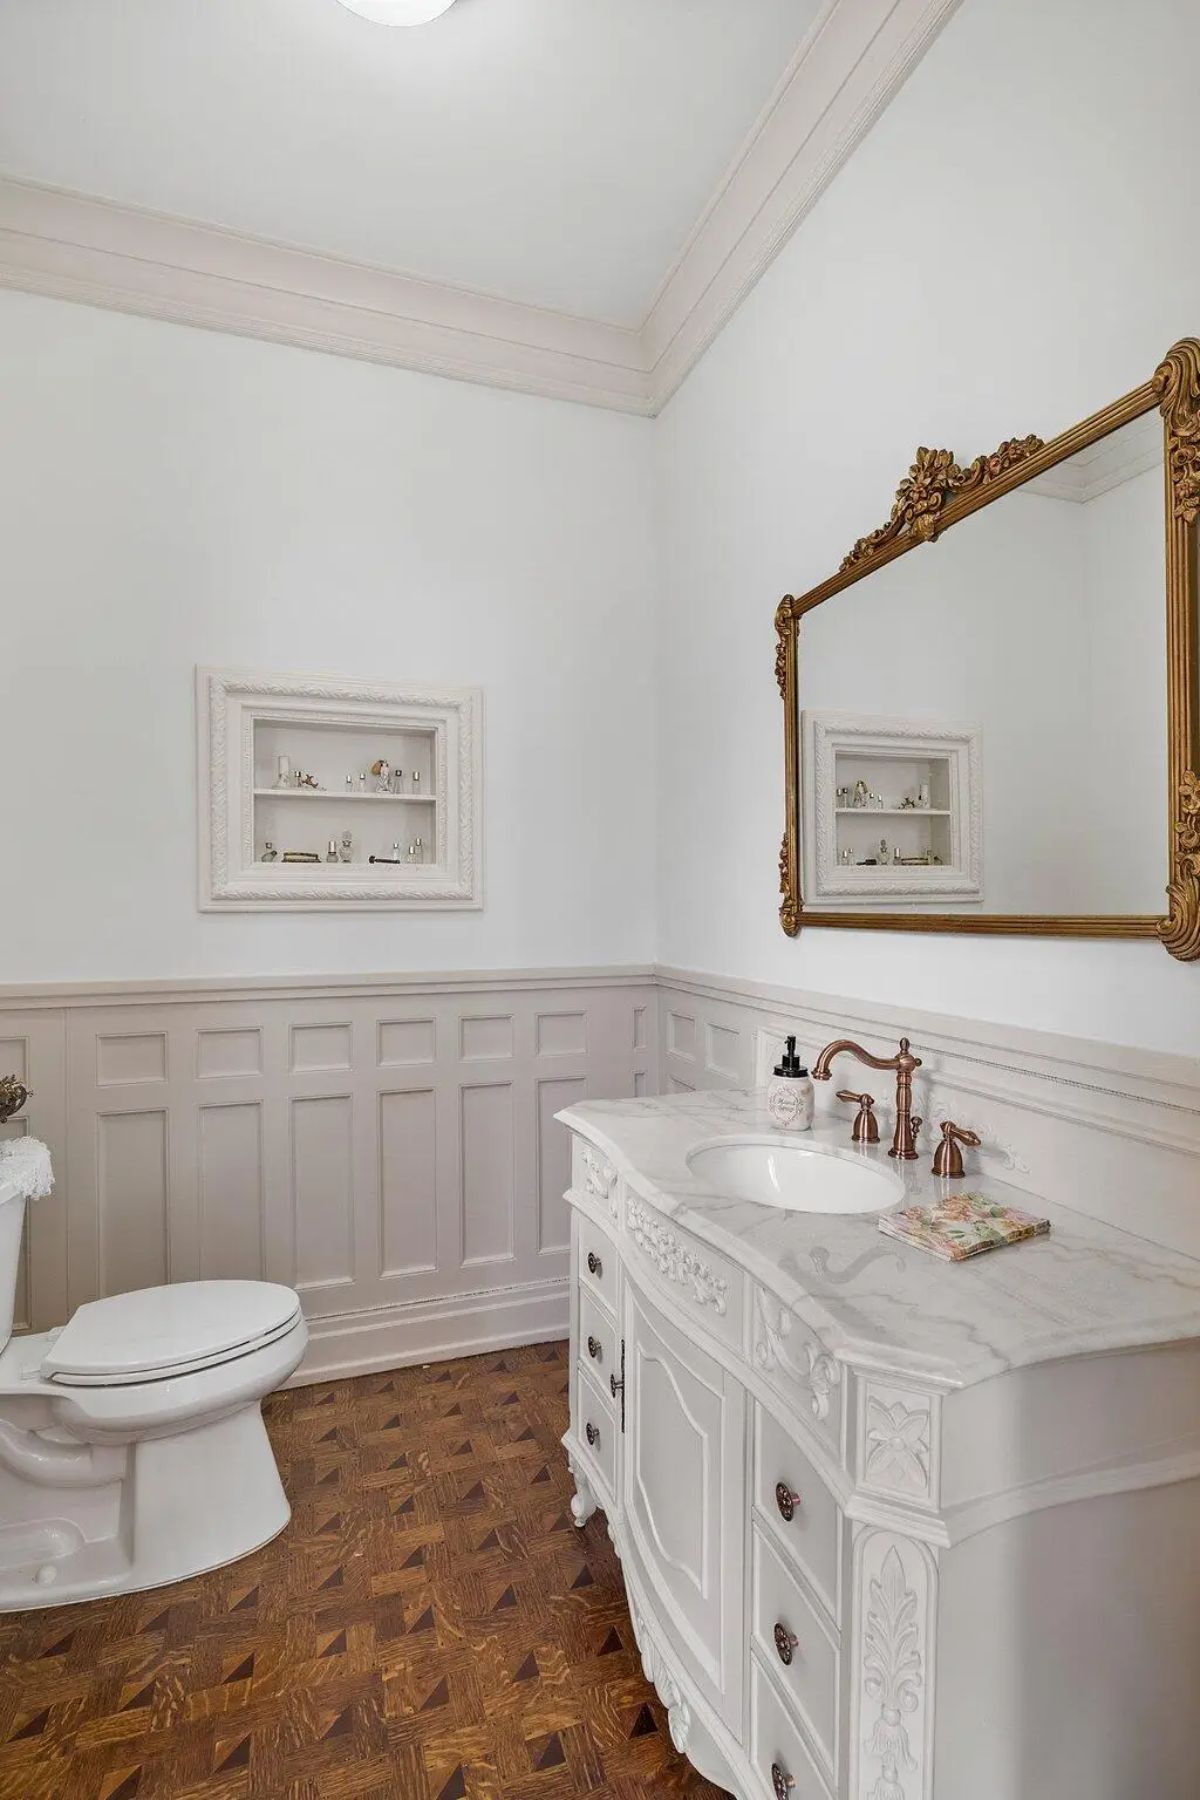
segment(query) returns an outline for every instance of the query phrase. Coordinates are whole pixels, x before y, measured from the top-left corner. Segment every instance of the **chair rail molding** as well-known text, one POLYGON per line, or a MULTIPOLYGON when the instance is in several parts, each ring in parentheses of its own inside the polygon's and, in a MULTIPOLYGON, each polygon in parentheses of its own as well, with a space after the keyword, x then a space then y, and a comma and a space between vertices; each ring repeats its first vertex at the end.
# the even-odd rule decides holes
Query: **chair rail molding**
POLYGON ((827 0, 743 146, 725 173, 638 325, 583 318, 231 231, 214 225, 10 178, 0 178, 0 285, 106 308, 651 417, 661 410, 916 65, 960 0, 827 0))

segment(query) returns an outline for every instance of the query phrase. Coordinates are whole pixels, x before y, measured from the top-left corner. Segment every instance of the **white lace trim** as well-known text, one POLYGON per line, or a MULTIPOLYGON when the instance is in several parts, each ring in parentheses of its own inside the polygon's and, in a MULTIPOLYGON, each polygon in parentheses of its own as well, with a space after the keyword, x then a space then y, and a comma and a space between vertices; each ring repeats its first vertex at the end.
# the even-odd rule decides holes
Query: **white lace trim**
POLYGON ((0 1185, 12 1183, 26 1199, 36 1199, 49 1196, 54 1183, 49 1149, 42 1141, 29 1137, 0 1141, 0 1185))

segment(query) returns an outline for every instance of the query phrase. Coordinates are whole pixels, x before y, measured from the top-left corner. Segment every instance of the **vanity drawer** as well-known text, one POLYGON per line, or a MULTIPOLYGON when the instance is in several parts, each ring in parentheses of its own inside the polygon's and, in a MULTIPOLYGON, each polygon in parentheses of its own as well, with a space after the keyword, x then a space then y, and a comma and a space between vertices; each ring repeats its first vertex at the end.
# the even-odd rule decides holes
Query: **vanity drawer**
POLYGON ((759 1774, 763 1793, 769 1796, 780 1795, 782 1800, 830 1800, 830 1790, 820 1773, 804 1741, 800 1728, 777 1693, 756 1657, 751 1657, 751 1758, 759 1774))
POLYGON ((811 1462, 772 1414, 760 1404, 756 1406, 755 1503, 771 1537, 799 1566, 833 1620, 838 1614, 839 1514, 838 1503, 811 1462))
POLYGON ((581 1368, 587 1369, 607 1391, 612 1376, 620 1376, 620 1352, 618 1336, 614 1323, 581 1281, 579 1287, 577 1359, 581 1368))
POLYGON ((614 1318, 616 1314, 617 1270, 617 1255, 611 1240, 577 1210, 575 1214, 577 1237, 577 1270, 581 1291, 590 1290, 602 1300, 614 1318))
POLYGON ((752 1632, 760 1657, 774 1668, 780 1685, 793 1701, 830 1779, 834 1777, 838 1734, 839 1654, 831 1627, 827 1626, 782 1555, 772 1545, 763 1529, 757 1522, 754 1529, 752 1591, 752 1632))
POLYGON ((607 1496, 613 1498, 616 1492, 616 1444, 620 1429, 612 1401, 593 1379, 587 1369, 580 1369, 578 1380, 576 1434, 583 1452, 594 1466, 607 1496))

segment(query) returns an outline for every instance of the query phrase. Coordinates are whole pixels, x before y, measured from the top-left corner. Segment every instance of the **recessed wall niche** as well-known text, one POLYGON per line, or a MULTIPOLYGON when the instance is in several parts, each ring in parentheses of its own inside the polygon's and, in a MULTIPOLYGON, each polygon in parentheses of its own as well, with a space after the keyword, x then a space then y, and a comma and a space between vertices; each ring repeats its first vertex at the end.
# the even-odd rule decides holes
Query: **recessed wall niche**
POLYGON ((197 670, 199 901, 202 910, 250 910, 474 908, 482 905, 481 737, 482 699, 479 689, 382 684, 335 677, 278 675, 201 668, 197 670))

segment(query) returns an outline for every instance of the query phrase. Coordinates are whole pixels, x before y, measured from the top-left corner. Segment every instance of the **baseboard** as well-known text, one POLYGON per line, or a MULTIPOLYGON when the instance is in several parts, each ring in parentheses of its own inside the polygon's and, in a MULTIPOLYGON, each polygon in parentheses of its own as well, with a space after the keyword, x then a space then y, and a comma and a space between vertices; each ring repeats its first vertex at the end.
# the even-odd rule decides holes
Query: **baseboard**
POLYGON ((310 1341, 303 1363, 288 1385, 295 1386, 566 1338, 569 1326, 568 1283, 562 1280, 397 1305, 383 1309, 342 1314, 309 1321, 310 1341))

